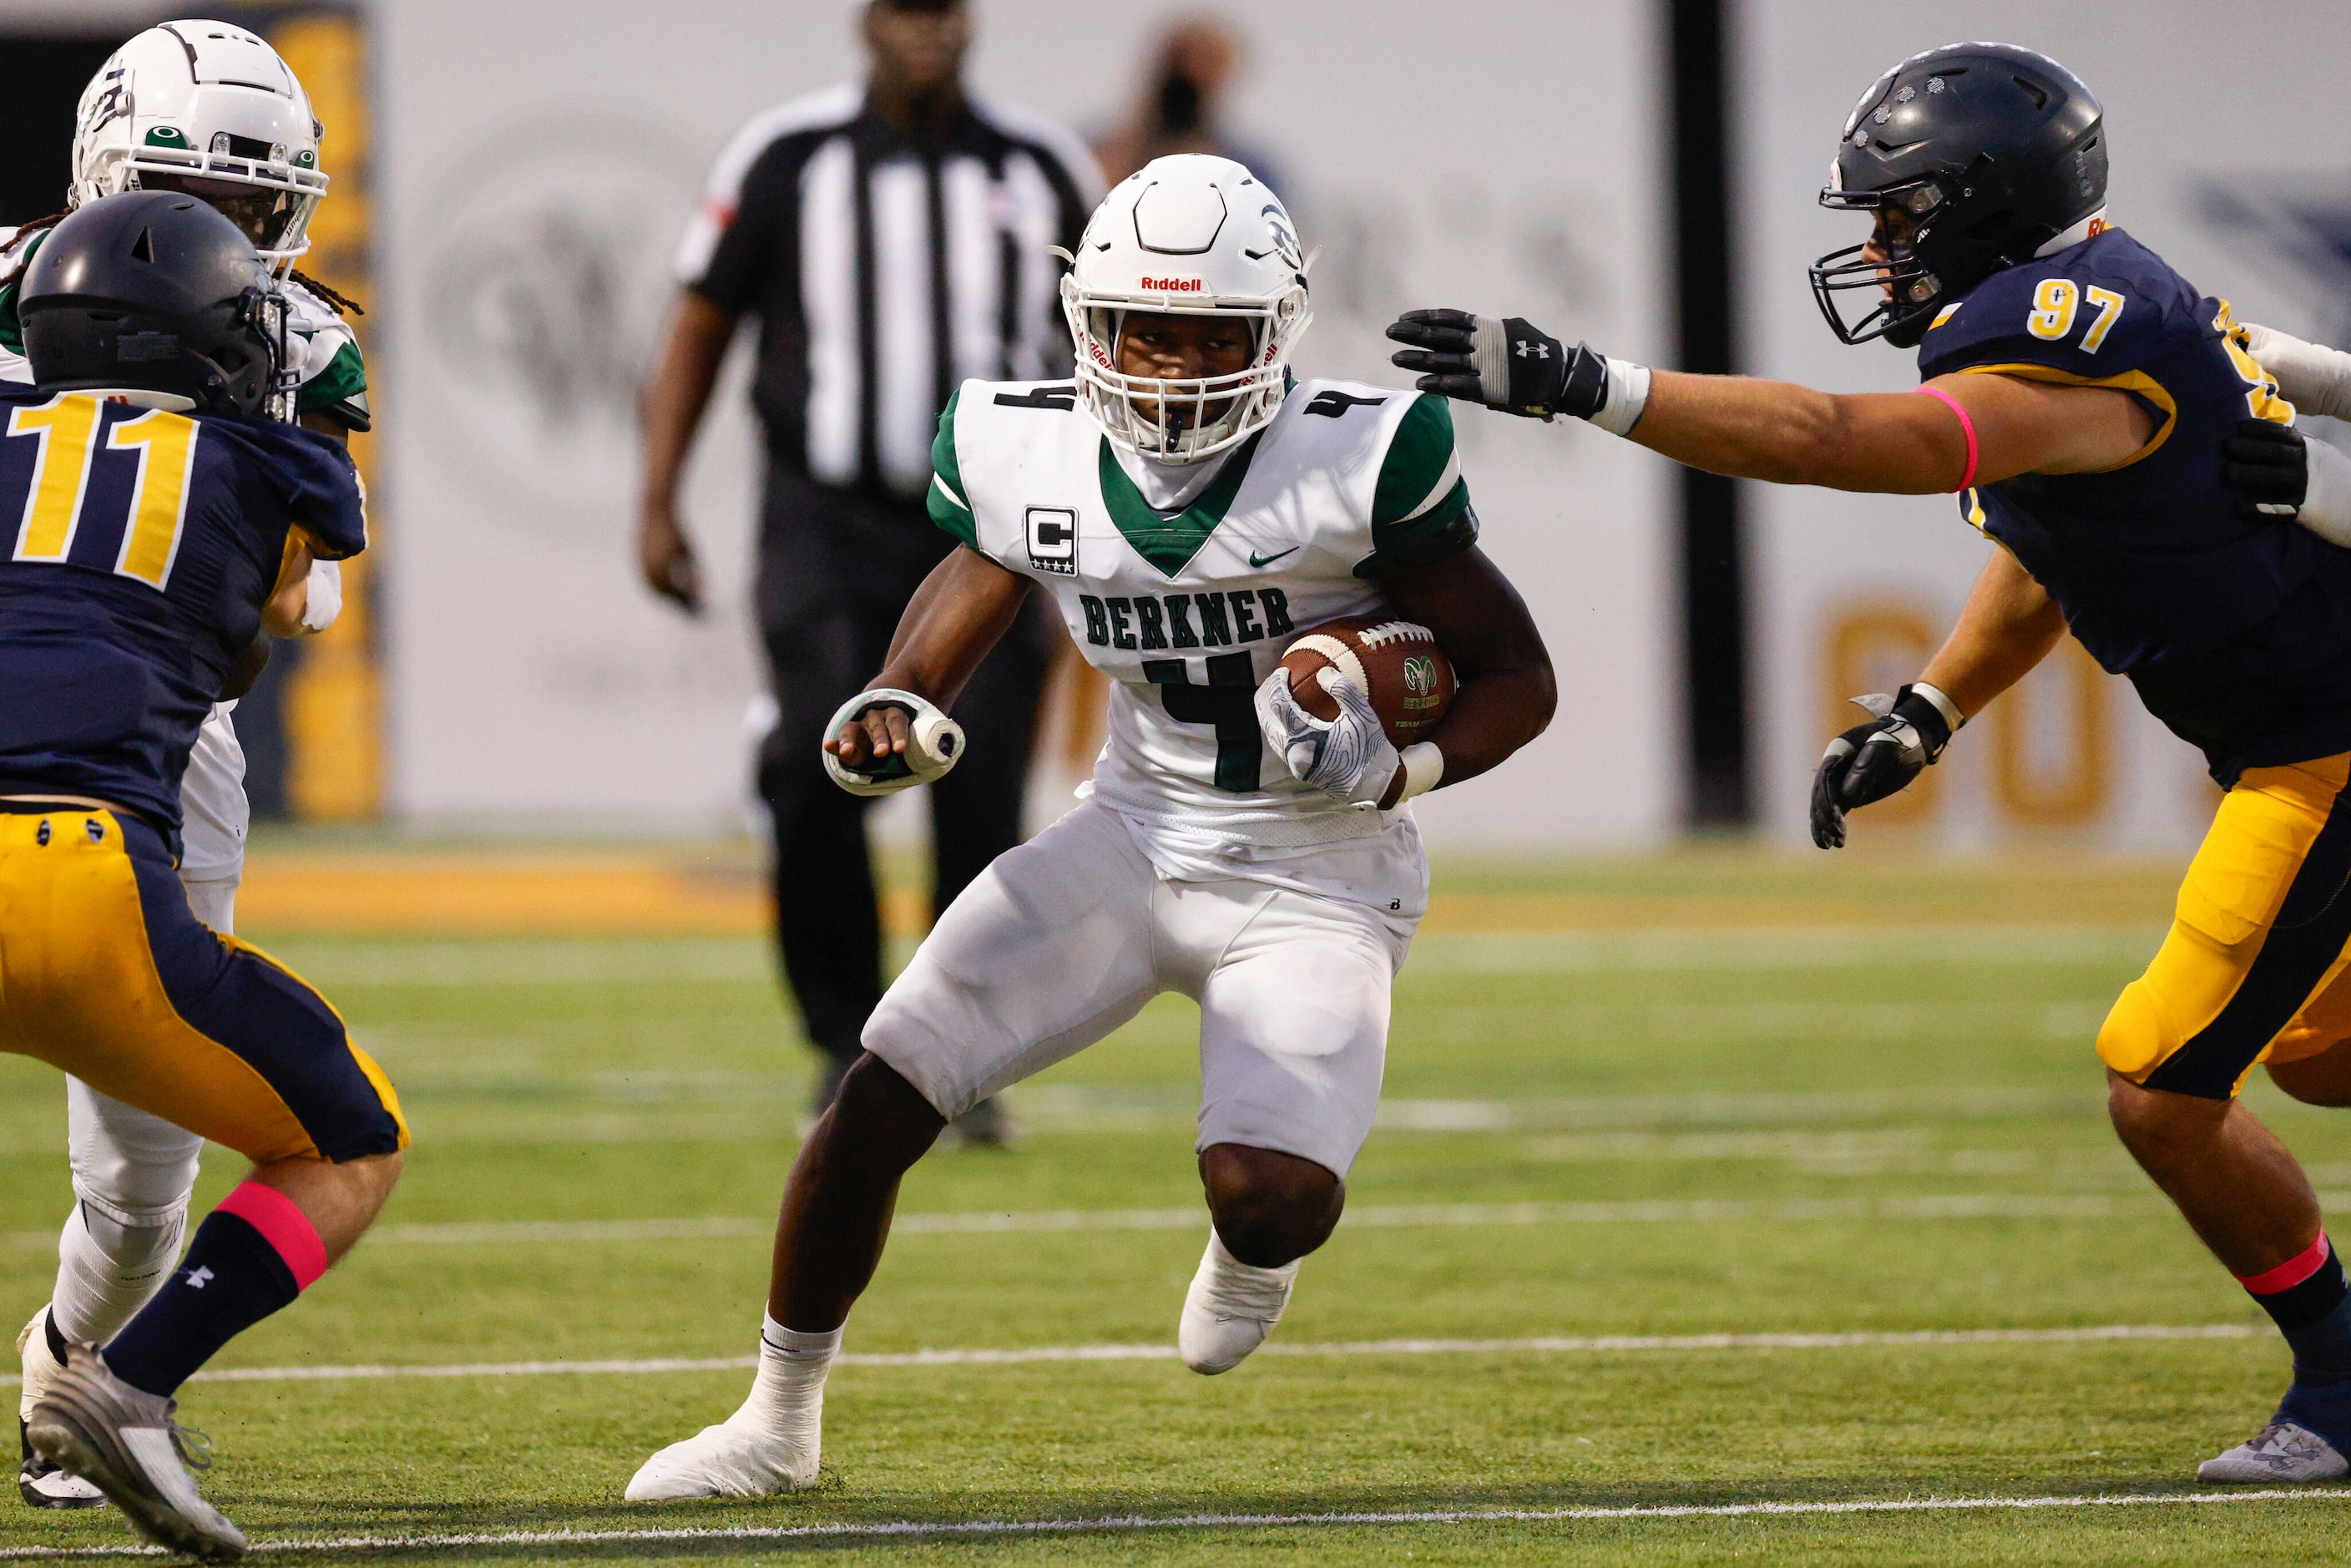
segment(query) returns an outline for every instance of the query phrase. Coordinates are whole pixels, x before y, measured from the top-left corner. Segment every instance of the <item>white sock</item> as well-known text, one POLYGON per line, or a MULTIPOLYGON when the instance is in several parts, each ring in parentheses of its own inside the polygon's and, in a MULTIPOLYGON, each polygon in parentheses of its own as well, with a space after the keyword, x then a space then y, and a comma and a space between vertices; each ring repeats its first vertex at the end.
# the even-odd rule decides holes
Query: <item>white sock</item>
POLYGON ((162 1286, 178 1259, 187 1223, 184 1207, 156 1227, 129 1228, 78 1202, 59 1238, 59 1264, 52 1296, 52 1316, 61 1335, 69 1343, 102 1344, 111 1339, 162 1286))
POLYGON ((814 1444, 820 1438, 824 1382, 841 1342, 842 1329, 816 1333, 793 1331, 763 1314, 760 1363, 752 1392, 726 1426, 799 1444, 814 1444))

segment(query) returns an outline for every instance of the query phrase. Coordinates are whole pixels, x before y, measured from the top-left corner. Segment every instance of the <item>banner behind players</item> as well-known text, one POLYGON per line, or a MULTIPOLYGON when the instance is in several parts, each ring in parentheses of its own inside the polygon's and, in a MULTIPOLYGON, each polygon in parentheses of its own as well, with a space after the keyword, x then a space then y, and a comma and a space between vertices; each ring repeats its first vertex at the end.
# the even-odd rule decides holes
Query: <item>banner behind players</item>
MULTIPOLYGON (((565 0, 402 0, 375 12, 389 140, 378 139, 386 320, 387 485, 400 546, 390 562, 391 807, 406 816, 610 820, 694 832, 738 819, 748 789, 743 716, 759 679, 744 608, 756 458, 739 380, 727 383, 689 487, 688 510, 715 582, 712 613, 692 623, 650 600, 633 573, 634 392, 671 297, 666 260, 717 145, 753 112, 860 72, 842 0, 705 0, 665 10, 660 26, 592 23, 565 0)), ((1479 89, 1551 122, 1551 133, 1499 143, 1473 117, 1443 123, 1399 111, 1395 90, 1424 68, 1428 10, 1410 0, 1289 0, 1246 13, 1251 55, 1238 118, 1283 161, 1306 245, 1323 246, 1300 371, 1396 382, 1378 331, 1398 308, 1436 298, 1474 308, 1536 304, 1562 329, 1663 358, 1667 153, 1657 138, 1658 27, 1643 0, 1600 0, 1569 8, 1520 0, 1456 10, 1445 19, 1448 56, 1479 61, 1479 89)), ((1660 839, 1679 818, 1667 483, 1653 458, 1593 433, 1465 417, 1460 445, 1491 550, 1530 595, 1562 675, 1559 719, 1519 766, 1417 808, 1438 842, 1614 843, 1660 839)), ((1092 130, 1123 110, 1165 16, 1152 8, 977 0, 976 84, 1092 130)), ((1048 818, 1067 804, 1066 779, 1037 802, 1048 818)))

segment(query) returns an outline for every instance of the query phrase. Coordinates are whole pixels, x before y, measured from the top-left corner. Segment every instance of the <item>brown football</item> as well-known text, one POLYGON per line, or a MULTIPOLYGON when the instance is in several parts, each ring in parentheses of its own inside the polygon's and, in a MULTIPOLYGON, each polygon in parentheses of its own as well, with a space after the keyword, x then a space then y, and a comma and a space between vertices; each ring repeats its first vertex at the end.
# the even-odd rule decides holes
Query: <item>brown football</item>
POLYGON ((1370 616, 1332 621, 1308 630, 1290 644, 1280 665, 1290 676, 1292 694, 1308 712, 1323 720, 1337 716, 1337 704, 1318 679, 1321 670, 1336 665, 1342 678, 1365 690, 1391 743, 1400 748, 1426 737, 1441 721, 1456 694, 1458 681, 1454 668, 1428 629, 1394 616, 1370 616))

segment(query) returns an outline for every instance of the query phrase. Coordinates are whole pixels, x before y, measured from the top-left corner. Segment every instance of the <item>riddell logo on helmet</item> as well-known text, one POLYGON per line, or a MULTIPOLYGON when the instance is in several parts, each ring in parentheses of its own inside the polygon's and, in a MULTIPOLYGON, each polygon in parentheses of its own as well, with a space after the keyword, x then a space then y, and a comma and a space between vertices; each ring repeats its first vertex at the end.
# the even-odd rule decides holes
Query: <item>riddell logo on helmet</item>
POLYGON ((1205 278, 1151 277, 1146 276, 1140 280, 1139 286, 1142 290, 1170 292, 1201 292, 1206 290, 1205 278))

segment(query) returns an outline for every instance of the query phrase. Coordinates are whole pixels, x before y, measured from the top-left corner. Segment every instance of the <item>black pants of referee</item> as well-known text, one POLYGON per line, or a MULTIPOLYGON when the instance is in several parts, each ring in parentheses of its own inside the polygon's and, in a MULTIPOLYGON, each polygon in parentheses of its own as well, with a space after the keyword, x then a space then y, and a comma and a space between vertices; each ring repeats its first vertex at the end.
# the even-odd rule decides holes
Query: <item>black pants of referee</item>
MULTIPOLYGON (((862 813, 871 801, 839 789, 823 771, 820 749, 830 716, 880 672, 901 613, 924 578, 956 546, 929 520, 922 505, 830 489, 779 465, 769 473, 763 508, 756 596, 779 720, 761 747, 758 787, 772 818, 777 932, 783 967, 811 1040, 840 1070, 859 1054, 862 1030, 883 993, 881 922, 862 813)), ((1060 633, 1035 600, 976 673, 951 710, 968 736, 967 753, 952 772, 928 787, 935 847, 934 910, 943 910, 994 858, 1019 842, 1025 783, 1037 727, 1040 693, 1060 633)))

